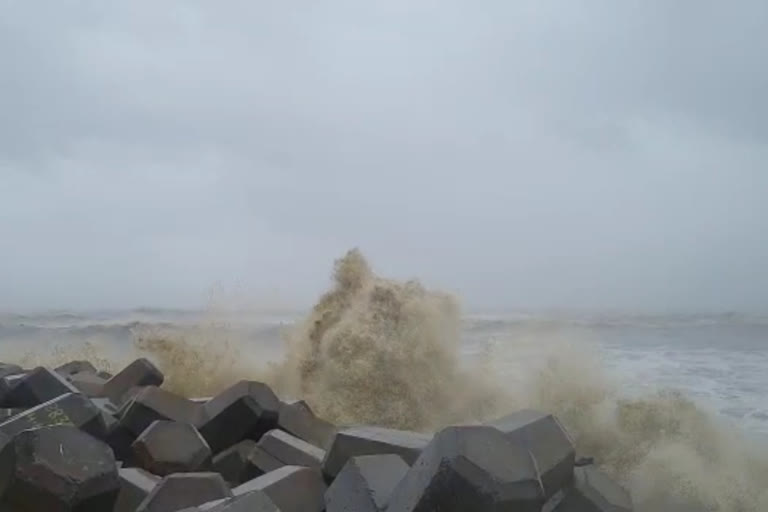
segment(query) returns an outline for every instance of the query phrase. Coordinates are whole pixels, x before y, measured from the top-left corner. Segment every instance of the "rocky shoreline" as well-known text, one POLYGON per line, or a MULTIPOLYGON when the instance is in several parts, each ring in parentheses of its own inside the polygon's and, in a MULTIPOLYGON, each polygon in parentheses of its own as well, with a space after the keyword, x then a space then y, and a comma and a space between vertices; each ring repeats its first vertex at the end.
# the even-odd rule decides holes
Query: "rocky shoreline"
POLYGON ((542 411, 520 410, 486 424, 454 425, 429 434, 362 425, 338 426, 316 416, 306 402, 281 400, 265 383, 242 380, 212 397, 190 399, 164 390, 164 375, 147 359, 138 359, 113 376, 84 361, 73 361, 54 369, 40 367, 26 370, 16 365, 0 363, 0 512, 323 512, 623 512, 633 510, 629 494, 596 467, 591 459, 577 458, 572 440, 557 418, 542 411))

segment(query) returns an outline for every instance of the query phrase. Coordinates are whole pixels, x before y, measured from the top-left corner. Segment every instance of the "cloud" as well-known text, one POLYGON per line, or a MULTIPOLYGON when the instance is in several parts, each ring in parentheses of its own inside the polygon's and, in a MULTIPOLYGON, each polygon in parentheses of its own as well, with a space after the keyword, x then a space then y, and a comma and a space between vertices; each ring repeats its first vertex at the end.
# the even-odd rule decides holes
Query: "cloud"
POLYGON ((580 2, 557 5, 538 2, 493 2, 481 7, 458 1, 416 3, 399 0, 373 6, 342 0, 323 4, 173 2, 162 10, 146 0, 122 5, 62 1, 42 8, 26 2, 4 2, 0 23, 0 214, 4 256, 0 268, 0 307, 79 307, 195 304, 210 284, 221 281, 255 288, 283 288, 307 300, 325 286, 331 259, 358 244, 383 271, 419 278, 461 292, 470 304, 487 307, 755 308, 768 300, 768 279, 762 271, 768 246, 760 237, 768 225, 765 207, 768 106, 768 72, 759 63, 768 46, 760 21, 768 14, 765 2, 752 1, 733 6, 715 2, 580 2))

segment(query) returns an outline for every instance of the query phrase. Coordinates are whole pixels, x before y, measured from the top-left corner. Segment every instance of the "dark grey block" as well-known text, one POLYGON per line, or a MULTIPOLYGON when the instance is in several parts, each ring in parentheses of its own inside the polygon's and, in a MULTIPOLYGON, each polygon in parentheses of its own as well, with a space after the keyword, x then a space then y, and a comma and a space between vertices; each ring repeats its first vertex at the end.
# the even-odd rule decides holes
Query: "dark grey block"
POLYGON ((273 391, 265 384, 259 382, 243 380, 228 388, 202 405, 202 414, 197 425, 201 433, 215 454, 229 447, 246 438, 257 440, 266 432, 277 425, 279 401, 273 391))
POLYGON ((574 471, 575 476, 573 488, 566 492, 564 497, 554 510, 558 512, 629 512, 633 510, 631 499, 627 491, 602 472, 593 466, 577 467, 574 471))
POLYGON ((539 479, 534 459, 527 450, 508 441, 500 431, 491 426, 450 426, 437 433, 392 493, 387 512, 467 512, 540 512, 545 502, 544 490, 539 479))
POLYGON ((132 388, 152 386, 160 387, 164 380, 164 375, 148 360, 144 358, 139 358, 131 363, 122 370, 107 381, 104 385, 103 391, 105 396, 111 399, 115 404, 122 404, 125 399, 125 395, 129 393, 132 388))
POLYGON ((325 495, 326 512, 381 512, 385 510, 392 492, 408 471, 409 467, 398 455, 374 455, 354 457, 347 462, 328 489, 325 495))
POLYGON ((200 506, 199 508, 200 512, 282 512, 268 496, 263 491, 253 491, 246 494, 200 506))
POLYGON ((149 386, 142 389, 123 409, 119 422, 122 426, 135 436, 139 436, 149 425, 158 420, 173 421, 197 425, 200 412, 200 406, 181 396, 154 386, 149 386))
POLYGON ((304 401, 296 401, 298 402, 280 403, 278 423, 277 427, 307 442, 325 450, 329 448, 337 429, 335 425, 320 418, 316 417, 314 413, 304 401))
POLYGON ((165 476, 173 473, 192 472, 197 472, 210 467, 211 452, 209 446, 192 424, 169 421, 154 421, 136 440, 132 446, 135 461, 144 469, 156 475, 165 476))
POLYGON ((251 440, 244 440, 221 452, 213 458, 212 462, 213 470, 221 474, 226 481, 231 484, 238 485, 243 482, 260 475, 254 473, 249 462, 249 457, 251 453, 257 446, 255 441, 251 440))
POLYGON ((118 472, 119 473, 120 489, 116 503, 112 512, 135 512, 138 507, 160 481, 160 477, 152 474, 140 468, 120 468, 118 472))
POLYGON ((118 471, 112 451, 106 444, 74 427, 68 426, 54 426, 25 431, 17 435, 13 441, 16 461, 14 474, 2 499, 5 504, 22 510, 96 512, 112 510, 119 491, 118 471))
POLYGON ((64 377, 67 377, 81 373, 97 374, 98 370, 89 361, 81 360, 74 360, 55 368, 55 371, 64 377))
POLYGON ((431 436, 414 432, 375 427, 360 426, 345 428, 336 433, 322 464, 323 472, 330 478, 334 478, 351 457, 366 455, 397 454, 410 466, 419 456, 421 452, 431 440, 431 436))
POLYGON ((253 491, 263 491, 282 512, 321 512, 324 508, 324 495, 327 489, 320 471, 315 468, 292 466, 285 466, 279 469, 256 478, 233 489, 235 496, 241 496, 253 491))
POLYGON ((573 472, 575 464, 575 450, 572 440, 558 420, 550 414, 532 410, 522 410, 488 423, 492 426, 502 431, 508 440, 525 448, 532 453, 536 461, 540 476, 547 498, 553 496, 557 491, 570 487, 573 481, 573 472))
POLYGON ((179 473, 166 476, 158 483, 152 491, 138 507, 137 512, 175 512, 188 507, 193 507, 219 499, 232 497, 232 492, 218 473, 179 473))
POLYGON ((15 382, 4 398, 4 404, 8 407, 33 407, 68 393, 76 393, 80 392, 60 375, 44 367, 37 367, 22 378, 15 382))
POLYGON ((58 425, 74 426, 100 439, 104 439, 106 435, 106 426, 100 410, 87 398, 80 394, 71 394, 66 394, 27 410, 11 418, 0 424, 0 432, 9 436, 13 436, 25 430, 58 425))
POLYGON ((258 443, 259 447, 272 456, 286 465, 304 466, 311 467, 320 467, 325 456, 325 451, 283 431, 278 429, 274 429, 264 434, 258 443))

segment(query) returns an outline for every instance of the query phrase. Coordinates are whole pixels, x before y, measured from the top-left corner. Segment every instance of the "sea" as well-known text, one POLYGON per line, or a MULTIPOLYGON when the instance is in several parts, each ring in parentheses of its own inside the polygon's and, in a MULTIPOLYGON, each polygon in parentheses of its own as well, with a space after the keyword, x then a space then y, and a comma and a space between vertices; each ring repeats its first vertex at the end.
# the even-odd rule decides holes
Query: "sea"
MULTIPOLYGON (((509 408, 534 406, 552 410, 572 429, 581 453, 597 456, 609 472, 630 490, 637 511, 685 511, 764 512, 768 509, 768 316, 741 314, 684 314, 477 312, 460 316, 457 342, 449 349, 461 365, 486 368, 510 395, 509 408)), ((189 395, 208 396, 234 378, 261 378, 260 367, 286 358, 285 334, 309 316, 310 312, 245 310, 190 311, 146 308, 120 311, 0 313, 0 361, 30 367, 40 364, 51 365, 74 359, 92 359, 114 371, 137 354, 153 359, 167 375, 192 386, 181 386, 189 395), (142 338, 174 338, 173 346, 141 343, 142 338)), ((371 372, 370 380, 385 380, 394 367, 371 372)))

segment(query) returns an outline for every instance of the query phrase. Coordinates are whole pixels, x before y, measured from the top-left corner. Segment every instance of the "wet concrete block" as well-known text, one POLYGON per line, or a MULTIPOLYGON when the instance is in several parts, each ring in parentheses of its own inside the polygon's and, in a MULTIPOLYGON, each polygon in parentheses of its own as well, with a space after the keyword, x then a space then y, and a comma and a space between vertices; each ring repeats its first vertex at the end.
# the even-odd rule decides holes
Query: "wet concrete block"
POLYGON ((4 404, 8 407, 33 407, 58 397, 67 393, 78 393, 79 391, 61 376, 55 372, 43 367, 37 367, 13 384, 4 397, 4 404))
POLYGON ((87 398, 80 394, 69 393, 29 409, 7 420, 0 424, 0 432, 9 436, 13 436, 25 430, 59 425, 72 426, 100 439, 104 439, 107 432, 105 422, 100 410, 87 398))
POLYGON ((64 364, 54 369, 59 374, 65 378, 71 376, 81 373, 86 373, 95 375, 99 371, 89 361, 81 360, 75 360, 64 364))
POLYGON ((104 390, 103 390, 106 380, 93 373, 89 373, 79 373, 72 375, 66 377, 67 381, 82 393, 90 397, 104 397, 104 390))
POLYGON ((544 490, 539 479, 535 461, 526 449, 508 441, 500 431, 492 427, 479 425, 448 427, 438 432, 393 491, 387 512, 428 512, 438 510, 445 512, 540 512, 545 502, 544 490))
POLYGON ((268 496, 281 512, 322 512, 325 506, 324 496, 327 489, 321 472, 316 468, 312 468, 296 466, 284 466, 284 467, 260 476, 233 489, 234 496, 240 496, 255 491, 262 491, 268 496))
POLYGON ((615 482, 610 477, 593 466, 585 466, 574 469, 574 486, 566 492, 562 500, 554 509, 557 512, 631 512, 633 508, 630 496, 627 491, 615 482))
POLYGON ((120 485, 120 490, 114 508, 112 512, 135 512, 138 507, 160 481, 159 477, 139 468, 120 468, 118 472, 120 485))
POLYGON ((307 442, 324 449, 329 447, 336 432, 336 426, 316 416, 304 401, 299 401, 290 403, 281 403, 279 409, 279 415, 277 427, 307 442))
POLYGON ((0 422, 6 421, 6 420, 11 418, 27 410, 26 408, 0 408, 0 422))
POLYGON ((415 461, 430 441, 432 436, 420 433, 377 427, 360 426, 342 429, 334 435, 330 448, 327 452, 322 465, 324 473, 330 478, 334 478, 350 458, 355 456, 393 454, 398 455, 409 465, 415 461))
POLYGON ((134 387, 161 386, 164 381, 164 375, 148 360, 144 358, 139 358, 131 363, 105 383, 103 388, 104 396, 109 397, 115 404, 122 404, 124 400, 124 396, 134 387))
POLYGON ((344 466, 328 489, 325 495, 326 512, 381 512, 385 510, 392 492, 396 486, 409 470, 409 466, 398 455, 371 455, 351 458, 344 466))
POLYGON ((136 463, 148 471, 156 475, 165 476, 175 473, 196 472, 210 467, 211 452, 209 446, 192 424, 169 421, 155 421, 137 438, 132 447, 136 463))
POLYGON ((325 451, 283 431, 278 429, 273 429, 262 436, 257 445, 267 453, 286 465, 304 466, 311 467, 320 467, 325 456, 325 451))
POLYGON ((154 386, 144 387, 123 409, 118 423, 137 437, 152 423, 159 420, 174 421, 196 425, 200 412, 200 407, 182 396, 170 392, 154 386))
POLYGON ((552 497, 558 490, 568 488, 573 483, 573 471, 575 464, 575 448, 570 437, 558 420, 550 414, 528 409, 521 410, 493 421, 487 424, 500 430, 508 440, 529 450, 534 455, 547 498, 552 497))
POLYGON ((246 438, 257 440, 266 432, 277 425, 279 402, 273 391, 265 384, 259 382, 243 380, 228 388, 202 405, 202 414, 197 426, 203 436, 209 444, 214 454, 223 450, 246 438))
POLYGON ((226 481, 232 485, 238 485, 243 482, 260 475, 261 473, 254 474, 254 470, 249 460, 249 456, 257 446, 255 441, 251 440, 244 440, 217 454, 212 460, 212 464, 213 470, 219 473, 226 481))
POLYGON ((253 491, 243 495, 202 505, 197 509, 201 512, 283 512, 268 496, 267 494, 261 491, 253 491))
POLYGON ((287 465, 262 449, 262 448, 258 446, 253 450, 251 451, 248 457, 248 467, 247 471, 248 475, 247 480, 260 476, 287 465))
POLYGON ((158 483, 137 509, 137 512, 176 512, 185 508, 197 506, 212 501, 233 496, 232 492, 219 474, 210 472, 203 472, 199 473, 179 473, 166 476, 158 483))
POLYGON ((4 363, 0 363, 0 378, 3 378, 7 376, 15 375, 24 373, 24 369, 17 365, 13 364, 4 363))
POLYGON ((2 500, 5 504, 22 510, 54 512, 62 511, 93 512, 112 510, 119 491, 118 469, 111 449, 104 443, 74 427, 68 426, 56 426, 25 431, 17 435, 12 442, 15 453, 15 470, 2 500))

